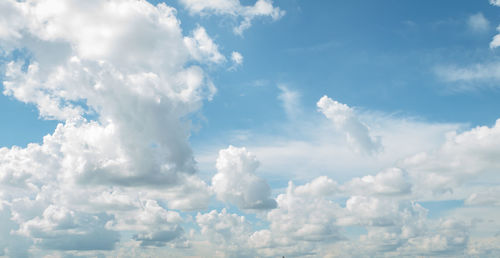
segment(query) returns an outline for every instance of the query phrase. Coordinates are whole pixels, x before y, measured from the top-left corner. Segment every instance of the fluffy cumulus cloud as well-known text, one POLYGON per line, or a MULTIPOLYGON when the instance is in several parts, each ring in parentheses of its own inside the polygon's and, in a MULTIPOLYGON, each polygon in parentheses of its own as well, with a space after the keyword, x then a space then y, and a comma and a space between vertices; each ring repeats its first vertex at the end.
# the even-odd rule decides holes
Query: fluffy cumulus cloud
POLYGON ((448 191, 453 192, 454 187, 459 187, 463 184, 473 182, 483 176, 487 178, 493 175, 500 169, 500 164, 496 158, 500 153, 499 143, 500 139, 500 119, 496 123, 493 127, 480 126, 460 134, 452 133, 448 135, 448 140, 438 149, 432 152, 425 152, 417 154, 404 160, 403 163, 419 188, 436 192, 444 193, 448 191))
MULTIPOLYGON (((267 227, 245 231, 238 243, 243 250, 256 252, 248 255, 265 257, 282 256, 340 257, 351 256, 447 256, 478 255, 486 256, 498 253, 496 231, 498 223, 494 216, 500 211, 496 197, 499 191, 497 186, 500 182, 496 173, 500 164, 497 159, 499 122, 490 127, 482 126, 466 130, 448 132, 442 142, 429 150, 411 155, 393 162, 393 166, 381 170, 377 173, 352 178, 342 183, 336 182, 331 176, 320 176, 300 185, 290 182, 286 190, 280 190, 276 198, 277 207, 258 215, 258 219, 266 223, 267 227), (444 209, 450 203, 459 203, 456 211, 452 208, 447 214, 443 213, 437 218, 434 209, 427 209, 428 205, 438 205, 444 209)), ((222 244, 212 243, 214 249, 219 247, 224 248, 222 244)), ((231 254, 231 250, 227 249, 226 254, 231 254)))
POLYGON ((276 207, 276 201, 270 198, 271 189, 265 180, 258 177, 255 173, 259 163, 254 155, 249 152, 244 148, 237 148, 229 145, 228 149, 220 150, 216 165, 218 173, 212 178, 212 187, 218 198, 223 201, 234 204, 243 209, 270 209, 276 207))
POLYGON ((356 149, 370 154, 378 152, 382 147, 380 138, 372 136, 368 127, 360 121, 355 112, 352 108, 344 104, 331 99, 324 95, 317 103, 317 106, 320 112, 324 114, 328 119, 332 121, 336 128, 345 134, 349 142, 351 142, 356 149))
POLYGON ((191 14, 208 15, 225 15, 230 16, 236 19, 241 19, 240 24, 233 29, 234 33, 242 35, 243 31, 249 28, 256 17, 270 16, 272 20, 277 20, 283 16, 286 13, 278 7, 274 7, 272 0, 257 0, 254 5, 245 6, 240 3, 240 0, 179 0, 191 14))
MULTIPOLYGON (((182 221, 179 214, 168 209, 190 210, 206 207, 210 197, 209 186, 194 175, 195 163, 188 141, 190 124, 187 116, 200 108, 204 100, 210 99, 216 90, 202 66, 222 63, 225 59, 214 42, 201 26, 185 36, 182 31, 174 9, 164 4, 154 6, 145 1, 3 1, 0 22, 0 44, 6 56, 15 51, 20 52, 4 68, 4 94, 37 107, 42 118, 62 121, 53 133, 46 136, 41 144, 30 144, 25 148, 16 147, 0 149, 0 177, 3 220, 13 238, 31 239, 23 250, 28 250, 30 242, 37 249, 60 250, 113 250, 120 239, 119 231, 135 231, 131 239, 145 246, 161 246, 168 242, 181 241, 184 232, 179 225, 182 221)), ((16 241, 2 241, 2 253, 23 252, 16 241)))
MULTIPOLYGON (((287 171, 279 178, 268 182, 264 179, 277 177, 269 167, 261 166, 256 155, 243 148, 230 146, 219 151, 208 183, 201 179, 190 143, 190 118, 217 92, 207 72, 222 66, 229 60, 235 65, 242 65, 243 57, 237 51, 226 57, 204 27, 196 26, 193 31, 183 32, 174 9, 165 4, 152 5, 146 1, 126 0, 97 1, 55 0, 21 1, 0 1, 0 46, 6 62, 2 67, 3 94, 38 108, 41 118, 59 120, 57 127, 40 142, 21 147, 0 148, 0 257, 60 257, 83 256, 112 257, 141 256, 262 257, 301 256, 305 257, 428 256, 496 256, 500 253, 497 215, 500 211, 499 193, 500 119, 493 125, 457 131, 457 125, 430 125, 364 113, 324 96, 316 104, 323 116, 312 122, 328 123, 307 127, 316 141, 289 141, 281 146, 275 141, 267 141, 265 147, 251 146, 263 164, 274 163, 284 166, 287 171), (343 178, 330 166, 323 166, 323 160, 348 163, 363 163, 366 167, 360 173, 356 164, 339 168, 350 173, 343 178), (457 202, 459 207, 442 213, 436 218, 435 210, 426 208, 433 204, 441 207, 457 202), (307 175, 298 177, 297 171, 307 175)), ((284 13, 270 1, 258 0, 254 5, 244 6, 237 0, 202 1, 182 0, 182 4, 193 14, 231 15, 242 22, 234 29, 239 34, 258 16, 281 17, 284 13)), ((281 85, 280 99, 287 114, 292 118, 305 111, 299 108, 299 93, 281 85)), ((288 119, 289 124, 297 125, 298 119, 288 119)), ((460 76, 476 76, 460 72, 460 76)))
POLYGON ((215 210, 204 214, 199 213, 196 217, 197 224, 200 228, 201 234, 207 238, 213 246, 210 251, 204 251, 203 256, 253 257, 257 254, 249 248, 249 239, 253 231, 250 223, 243 216, 228 213, 225 208, 220 213, 215 210))

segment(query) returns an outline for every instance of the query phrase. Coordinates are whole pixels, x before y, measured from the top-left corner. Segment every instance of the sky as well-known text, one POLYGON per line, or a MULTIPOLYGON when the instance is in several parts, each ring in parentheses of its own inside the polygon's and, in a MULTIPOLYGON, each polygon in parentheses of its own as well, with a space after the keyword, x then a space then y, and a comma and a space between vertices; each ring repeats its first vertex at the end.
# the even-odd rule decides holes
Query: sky
POLYGON ((375 1, 234 0, 88 0, 5 0, 0 2, 0 225, 0 257, 429 257, 499 257, 500 249, 500 112, 500 0, 459 1, 455 0, 430 1, 389 0, 375 1))

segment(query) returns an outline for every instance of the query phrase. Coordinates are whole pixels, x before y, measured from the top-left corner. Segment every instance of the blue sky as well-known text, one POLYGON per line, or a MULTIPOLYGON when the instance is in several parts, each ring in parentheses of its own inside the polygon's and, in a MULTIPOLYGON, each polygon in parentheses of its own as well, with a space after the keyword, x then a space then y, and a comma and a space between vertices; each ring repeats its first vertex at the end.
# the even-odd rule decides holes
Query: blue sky
POLYGON ((499 36, 500 4, 497 0, 465 1, 356 1, 244 0, 106 1, 6 1, 0 4, 0 120, 0 257, 95 257, 258 257, 433 256, 495 257, 500 254, 499 168, 500 142, 500 86, 499 36))
MULTIPOLYGON (((178 8, 182 28, 187 31, 202 24, 216 40, 224 43, 222 51, 227 52, 236 49, 245 55, 245 66, 233 72, 218 72, 213 74, 213 79, 219 89, 214 101, 206 104, 202 112, 209 120, 200 133, 208 136, 221 130, 240 129, 276 122, 284 118, 283 111, 275 100, 280 91, 275 85, 283 84, 300 91, 305 108, 310 112, 314 111, 314 104, 321 95, 329 95, 353 106, 392 113, 396 112, 420 117, 425 120, 441 122, 453 122, 492 125, 498 116, 491 110, 498 106, 498 90, 454 92, 456 85, 443 82, 434 72, 434 67, 442 65, 475 64, 479 62, 495 62, 498 54, 487 46, 495 30, 498 13, 487 1, 448 1, 434 2, 387 1, 382 4, 352 1, 348 2, 308 3, 297 1, 283 1, 279 6, 288 13, 278 22, 271 22, 264 19, 241 37, 233 35, 228 23, 218 17, 191 17, 185 9, 178 8), (480 12, 490 23, 486 31, 475 31, 469 28, 467 22, 469 17, 480 12), (259 96, 259 105, 250 104, 255 96, 259 96), (248 87, 259 82, 267 87, 248 87)), ((56 123, 38 121, 35 108, 17 103, 2 95, 1 109, 9 115, 17 113, 5 127, 0 140, 3 146, 24 145, 52 131, 56 123), (7 136, 30 130, 15 138, 7 136)), ((170 5, 179 7, 175 1, 170 5)))

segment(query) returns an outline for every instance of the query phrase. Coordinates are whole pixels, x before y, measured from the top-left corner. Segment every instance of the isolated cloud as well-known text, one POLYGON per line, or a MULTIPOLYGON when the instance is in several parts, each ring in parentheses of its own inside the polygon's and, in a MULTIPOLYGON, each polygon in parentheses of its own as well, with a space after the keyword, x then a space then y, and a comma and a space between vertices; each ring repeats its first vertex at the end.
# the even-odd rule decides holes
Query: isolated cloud
POLYGON ((299 92, 293 90, 286 86, 286 85, 281 84, 277 86, 281 91, 279 95, 278 94, 278 99, 281 101, 285 112, 288 117, 288 118, 293 119, 297 117, 297 116, 301 114, 300 105, 299 107, 300 101, 300 96, 299 92))
POLYGON ((478 13, 473 15, 472 15, 468 18, 467 22, 467 26, 472 30, 478 32, 484 32, 488 30, 489 28, 489 22, 484 16, 482 13, 478 13))
POLYGON ((243 64, 244 58, 242 54, 238 52, 234 51, 233 51, 231 55, 231 59, 233 63, 232 67, 230 69, 234 70, 237 67, 242 65, 243 64))
POLYGON ((272 0, 257 0, 254 5, 246 6, 241 4, 239 0, 180 0, 180 1, 191 14, 208 15, 227 15, 241 20, 240 24, 233 29, 235 34, 242 35, 243 31, 250 27, 254 18, 261 16, 268 16, 272 18, 272 20, 276 20, 282 17, 286 13, 278 7, 274 7, 272 0))
POLYGON ((380 139, 372 136, 370 134, 369 128, 358 119, 353 109, 346 105, 333 100, 324 95, 317 103, 320 112, 322 112, 326 117, 332 121, 336 128, 345 134, 348 141, 361 151, 371 154, 380 151, 382 147, 380 139))
POLYGON ((231 55, 231 60, 237 65, 241 65, 243 62, 243 57, 240 52, 233 51, 231 55))
POLYGON ((255 175, 255 172, 259 165, 259 163, 254 155, 249 152, 244 148, 237 148, 229 145, 228 149, 220 150, 216 165, 218 173, 212 177, 212 187, 217 196, 220 200, 234 204, 243 209, 271 209, 276 207, 276 201, 270 197, 271 189, 266 181, 255 175))

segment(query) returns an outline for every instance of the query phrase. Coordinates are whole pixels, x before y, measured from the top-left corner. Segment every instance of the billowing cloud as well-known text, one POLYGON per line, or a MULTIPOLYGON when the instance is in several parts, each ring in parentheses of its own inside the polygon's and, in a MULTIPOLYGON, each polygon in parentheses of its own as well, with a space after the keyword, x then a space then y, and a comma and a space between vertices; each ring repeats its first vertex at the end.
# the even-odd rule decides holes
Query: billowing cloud
MULTIPOLYGON (((42 144, 30 144, 25 148, 16 147, 0 149, 0 194, 6 214, 11 214, 1 224, 12 225, 9 234, 14 238, 31 238, 35 249, 68 250, 113 250, 120 239, 120 231, 134 232, 130 238, 144 246, 161 246, 171 242, 182 242, 183 231, 179 213, 168 209, 190 210, 207 207, 211 193, 207 184, 195 176, 196 166, 188 140, 190 129, 188 115, 198 110, 204 101, 210 99, 216 90, 202 67, 206 64, 223 62, 225 58, 203 28, 199 27, 187 36, 183 35, 175 9, 164 4, 154 6, 145 1, 45 1, 3 1, 0 22, 0 45, 6 53, 22 49, 26 56, 19 55, 6 65, 3 78, 4 94, 37 107, 42 118, 62 121, 53 133, 45 136, 42 144)), ((7 246, 2 246, 2 252, 12 254, 17 245, 9 241, 7 246)))
POLYGON ((212 177, 212 187, 217 196, 220 200, 234 204, 243 209, 271 209, 276 207, 276 203, 274 199, 270 198, 271 189, 265 180, 258 177, 255 172, 259 165, 255 156, 244 148, 237 148, 229 145, 228 149, 220 150, 216 165, 218 173, 212 177))
POLYGON ((255 253, 249 248, 248 241, 253 231, 250 223, 243 216, 228 213, 226 209, 222 209, 221 213, 214 210, 208 213, 202 214, 198 213, 196 217, 196 221, 201 230, 201 233, 213 244, 211 250, 206 251, 201 255, 210 255, 215 256, 219 255, 234 257, 254 257, 255 253))
POLYGON ((317 103, 320 112, 322 112, 327 118, 331 120, 338 130, 342 131, 346 136, 349 142, 350 142, 359 150, 368 153, 375 153, 381 150, 382 146, 380 142, 380 138, 374 137, 370 134, 369 128, 359 120, 352 108, 329 98, 327 96, 323 96, 317 103))
POLYGON ((448 134, 448 140, 438 149, 432 152, 424 152, 408 158, 403 161, 403 165, 419 188, 442 193, 449 191, 453 191, 453 188, 464 184, 464 183, 472 181, 480 175, 486 176, 500 169, 500 164, 496 158, 500 153, 500 119, 496 123, 493 127, 480 126, 459 134, 455 133, 448 134))
MULTIPOLYGON (((229 60, 234 65, 241 65, 244 57, 236 51, 226 58, 205 28, 198 26, 192 31, 183 33, 175 9, 164 4, 154 6, 145 1, 127 0, 91 1, 7 1, 0 2, 0 47, 10 59, 3 67, 4 94, 38 108, 41 118, 59 120, 59 125, 39 143, 0 149, 0 256, 17 257, 42 256, 183 256, 246 257, 307 256, 313 257, 380 256, 495 256, 500 252, 496 218, 500 205, 497 199, 499 192, 500 119, 493 125, 458 131, 459 125, 435 124, 356 110, 325 96, 318 101, 317 107, 326 118, 303 122, 292 119, 284 126, 293 128, 295 134, 256 139, 248 146, 257 156, 242 148, 228 146, 211 159, 217 169, 209 185, 197 175, 198 167, 189 143, 190 119, 217 92, 205 68, 219 67, 229 60), (429 201, 459 203, 437 217, 427 208, 429 201), (346 149, 346 139, 360 153, 346 149)), ((254 5, 244 6, 237 0, 200 1, 182 0, 191 14, 232 16, 240 22, 234 31, 240 34, 259 16, 279 19, 284 13, 269 0, 258 0, 254 5)), ((449 72, 450 81, 498 80, 494 63, 484 71, 485 65, 449 72)), ((299 93, 281 85, 280 99, 290 118, 297 114, 299 93)), ((470 19, 471 27, 484 28, 483 15, 470 19)))
POLYGON ((115 243, 119 241, 119 236, 117 232, 105 228, 106 223, 112 218, 103 214, 90 214, 82 212, 76 212, 63 207, 58 207, 54 205, 49 205, 43 212, 42 216, 38 216, 24 223, 18 231, 21 234, 32 237, 41 248, 60 250, 113 250, 115 243))
POLYGON ((268 16, 272 18, 272 20, 276 20, 282 17, 286 13, 278 7, 274 7, 272 0, 257 0, 253 6, 242 5, 239 0, 180 0, 180 1, 191 14, 208 15, 227 15, 236 18, 241 18, 240 24, 233 29, 235 34, 242 35, 243 31, 250 27, 254 18, 262 16, 268 16))

